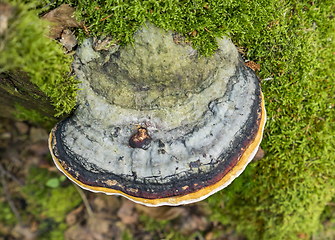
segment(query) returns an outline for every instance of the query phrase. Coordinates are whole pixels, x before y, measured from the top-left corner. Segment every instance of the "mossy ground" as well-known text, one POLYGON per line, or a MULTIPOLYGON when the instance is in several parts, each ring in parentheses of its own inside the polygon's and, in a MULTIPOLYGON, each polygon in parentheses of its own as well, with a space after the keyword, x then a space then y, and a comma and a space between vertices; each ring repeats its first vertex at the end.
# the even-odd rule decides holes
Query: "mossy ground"
MULTIPOLYGON (((250 239, 320 239, 334 227, 334 186, 335 166, 334 147, 335 93, 334 89, 335 35, 335 7, 332 0, 314 1, 282 1, 278 0, 264 1, 260 0, 248 1, 190 1, 108 1, 70 1, 72 5, 78 7, 77 17, 85 21, 86 29, 77 30, 80 39, 89 36, 111 34, 125 44, 132 42, 132 34, 146 19, 163 28, 169 28, 183 33, 204 55, 212 53, 216 45, 215 38, 229 33, 234 43, 245 51, 245 58, 261 64, 260 77, 265 98, 268 117, 262 147, 266 153, 266 157, 248 166, 245 172, 228 187, 206 200, 211 213, 211 220, 219 222, 226 227, 244 235, 250 239), (332 224, 322 225, 326 220, 332 224)), ((53 7, 69 1, 56 1, 49 6, 53 7)), ((172 233, 167 231, 165 238, 172 233)), ((177 236, 173 239, 185 239, 177 236)), ((330 235, 329 239, 333 239, 335 235, 330 235)))
MULTIPOLYGON (((63 233, 66 229, 65 218, 66 214, 79 205, 82 201, 75 187, 67 181, 67 184, 62 186, 59 183, 62 179, 57 184, 52 184, 53 180, 58 179, 57 174, 48 172, 48 169, 31 168, 26 185, 21 190, 21 195, 25 200, 27 205, 26 212, 31 215, 35 216, 34 220, 40 222, 39 229, 56 229, 53 231, 47 231, 40 236, 41 239, 63 239, 63 233)), ((30 216, 26 216, 28 221, 29 217, 30 216)))

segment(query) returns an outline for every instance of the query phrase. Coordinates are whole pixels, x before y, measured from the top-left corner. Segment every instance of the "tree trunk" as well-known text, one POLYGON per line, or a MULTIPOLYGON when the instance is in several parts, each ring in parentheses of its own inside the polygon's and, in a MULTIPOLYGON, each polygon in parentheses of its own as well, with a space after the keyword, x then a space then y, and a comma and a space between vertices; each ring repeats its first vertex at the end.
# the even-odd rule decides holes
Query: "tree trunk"
POLYGON ((50 103, 50 99, 35 85, 30 82, 29 77, 25 72, 20 70, 16 71, 8 71, 0 74, 0 116, 13 119, 17 119, 28 120, 23 116, 29 114, 39 115, 39 117, 54 118, 55 113, 54 108, 50 103))

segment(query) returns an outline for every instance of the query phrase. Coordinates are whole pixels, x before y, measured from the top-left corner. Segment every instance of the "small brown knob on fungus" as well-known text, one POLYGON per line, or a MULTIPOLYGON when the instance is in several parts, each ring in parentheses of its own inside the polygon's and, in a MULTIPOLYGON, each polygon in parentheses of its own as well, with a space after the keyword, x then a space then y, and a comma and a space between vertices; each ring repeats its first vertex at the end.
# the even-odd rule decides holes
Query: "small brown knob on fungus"
POLYGON ((142 127, 139 127, 137 133, 131 137, 129 141, 129 145, 133 148, 141 148, 145 150, 146 150, 150 147, 151 143, 151 139, 147 132, 147 129, 142 127))

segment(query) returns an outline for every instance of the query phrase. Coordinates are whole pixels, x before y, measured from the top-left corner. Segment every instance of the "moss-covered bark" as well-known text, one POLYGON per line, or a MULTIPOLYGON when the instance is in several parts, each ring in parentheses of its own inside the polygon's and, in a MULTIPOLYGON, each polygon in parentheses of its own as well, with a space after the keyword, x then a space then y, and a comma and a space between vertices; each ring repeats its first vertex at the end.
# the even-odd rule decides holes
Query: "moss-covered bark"
POLYGON ((20 70, 14 71, 7 71, 0 74, 0 116, 9 118, 13 119, 32 120, 36 120, 39 122, 49 119, 53 119, 56 113, 53 106, 51 105, 50 100, 37 86, 31 83, 30 78, 26 73, 20 70))
POLYGON ((31 110, 41 114, 40 118, 69 113, 75 104, 77 85, 77 81, 69 75, 72 57, 65 54, 61 46, 57 42, 46 37, 47 23, 40 20, 36 11, 32 10, 34 6, 30 4, 24 4, 16 2, 12 3, 1 2, 0 7, 0 12, 2 16, 0 34, 0 61, 1 85, 1 91, 5 100, 0 103, 5 110, 1 115, 10 117, 19 112, 13 111, 13 107, 24 109, 25 116, 31 110), (50 108, 50 103, 54 106, 55 111, 50 108))

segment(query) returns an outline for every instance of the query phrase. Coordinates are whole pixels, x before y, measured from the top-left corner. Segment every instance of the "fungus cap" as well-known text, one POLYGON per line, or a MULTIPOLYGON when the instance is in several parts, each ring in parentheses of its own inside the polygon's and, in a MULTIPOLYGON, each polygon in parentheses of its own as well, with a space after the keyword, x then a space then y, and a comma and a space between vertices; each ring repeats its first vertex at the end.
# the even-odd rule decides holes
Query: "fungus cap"
POLYGON ((240 175, 257 152, 261 140, 266 117, 263 97, 258 79, 254 72, 245 66, 234 45, 227 39, 218 40, 219 47, 213 57, 207 58, 201 56, 177 34, 159 29, 152 25, 148 24, 135 34, 134 49, 114 46, 108 51, 95 52, 92 48, 92 39, 87 39, 76 53, 73 67, 81 84, 78 91, 77 108, 72 116, 61 121, 50 131, 49 146, 52 157, 58 169, 79 186, 90 191, 119 195, 148 206, 174 205, 187 204, 202 200, 229 185, 236 177, 240 175))

